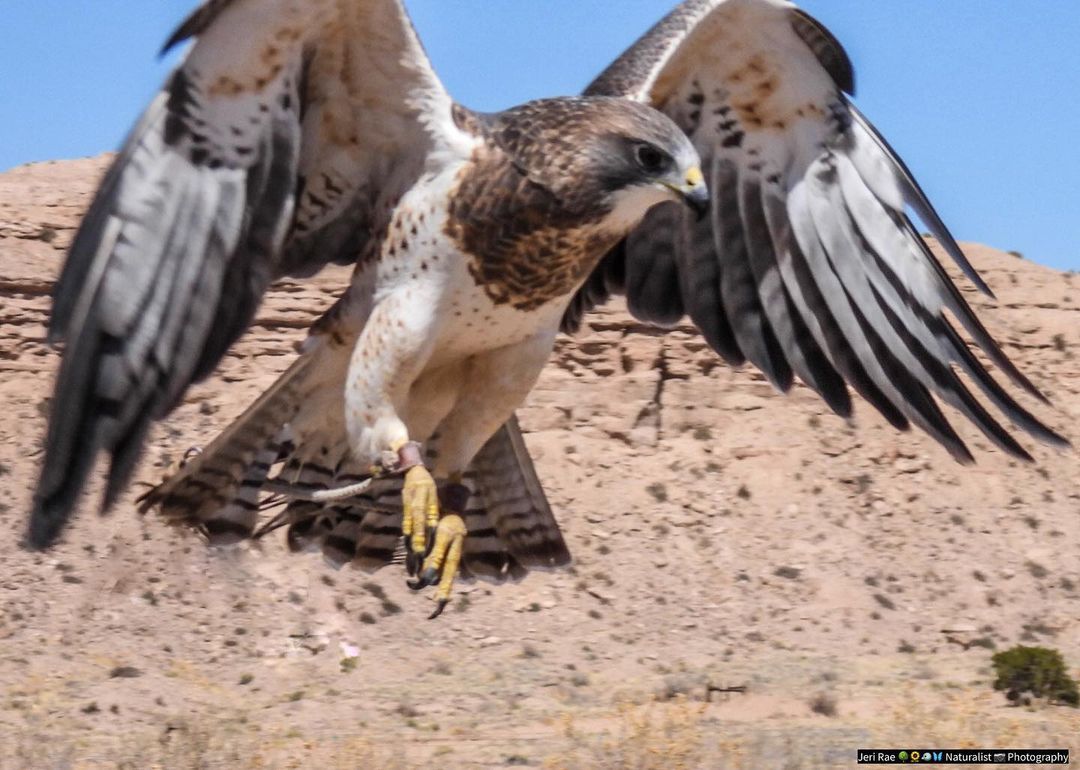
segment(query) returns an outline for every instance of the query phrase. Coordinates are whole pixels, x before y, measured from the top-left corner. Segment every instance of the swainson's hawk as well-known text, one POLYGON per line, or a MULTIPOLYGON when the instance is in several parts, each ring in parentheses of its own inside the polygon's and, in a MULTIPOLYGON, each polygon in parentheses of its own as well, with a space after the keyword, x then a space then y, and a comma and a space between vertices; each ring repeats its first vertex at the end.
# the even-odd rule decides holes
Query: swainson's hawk
POLYGON ((947 310, 997 367, 1025 391, 1042 397, 996 345, 915 231, 905 211, 916 211, 971 280, 988 292, 901 161, 852 103, 853 69, 840 44, 816 21, 785 0, 686 0, 619 58, 580 97, 539 100, 496 114, 477 114, 453 102, 430 67, 400 0, 208 0, 169 42, 196 41, 133 131, 86 214, 57 288, 50 336, 67 339, 27 542, 45 548, 61 533, 99 450, 112 456, 104 505, 112 504, 130 479, 151 421, 165 417, 247 327, 268 285, 277 276, 311 274, 330 262, 357 264, 350 288, 317 324, 292 368, 204 451, 145 499, 171 520, 195 525, 214 543, 233 542, 286 524, 291 547, 317 546, 331 561, 375 568, 390 561, 404 534, 414 586, 439 582, 439 609, 446 603, 456 568, 497 579, 570 560, 513 418, 544 365, 559 330, 575 330, 588 309, 620 292, 637 318, 665 327, 688 315, 715 351, 733 365, 751 361, 783 392, 799 377, 842 416, 851 413, 850 386, 899 427, 920 426, 964 463, 972 458, 934 400, 950 402, 1008 454, 1029 455, 974 397, 955 372, 962 371, 1015 426, 1052 445, 1066 444, 1000 388, 946 318, 947 310), (268 522, 259 521, 269 496, 285 508, 268 522))

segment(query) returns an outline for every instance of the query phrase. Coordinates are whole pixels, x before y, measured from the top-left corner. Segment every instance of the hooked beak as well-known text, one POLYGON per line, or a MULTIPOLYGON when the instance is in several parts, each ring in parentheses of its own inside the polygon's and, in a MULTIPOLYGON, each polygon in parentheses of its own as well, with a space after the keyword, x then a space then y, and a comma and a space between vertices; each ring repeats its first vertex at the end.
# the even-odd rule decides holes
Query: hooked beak
POLYGON ((694 211, 700 220, 707 213, 710 199, 709 194, 702 172, 698 166, 694 166, 688 171, 683 184, 667 184, 669 188, 683 199, 694 211))

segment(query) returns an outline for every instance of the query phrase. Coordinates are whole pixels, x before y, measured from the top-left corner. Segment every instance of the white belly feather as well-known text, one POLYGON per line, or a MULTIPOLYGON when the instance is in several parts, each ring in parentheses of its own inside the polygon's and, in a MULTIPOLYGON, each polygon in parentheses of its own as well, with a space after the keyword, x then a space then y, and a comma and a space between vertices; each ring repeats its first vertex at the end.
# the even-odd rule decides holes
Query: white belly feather
POLYGON ((490 430, 497 428, 524 399, 546 361, 569 295, 528 311, 517 310, 508 303, 495 304, 469 272, 469 258, 446 233, 446 198, 459 170, 454 166, 421 180, 398 204, 377 264, 358 269, 352 289, 353 318, 367 318, 356 343, 345 385, 346 421, 354 456, 374 459, 382 448, 399 442, 405 435, 414 440, 426 440, 466 397, 489 384, 496 389, 487 401, 499 421, 490 430), (500 372, 476 376, 493 360, 499 360, 500 372))
POLYGON ((434 326, 434 348, 431 352, 430 366, 442 366, 456 359, 520 343, 540 333, 557 327, 570 297, 560 298, 528 312, 515 309, 509 303, 495 304, 469 272, 469 258, 446 233, 446 208, 438 204, 445 201, 458 173, 458 167, 451 167, 436 176, 423 179, 400 204, 379 264, 374 299, 376 303, 384 296, 405 290, 418 292, 434 302, 434 306, 415 308, 419 312, 433 312, 439 320, 434 326))

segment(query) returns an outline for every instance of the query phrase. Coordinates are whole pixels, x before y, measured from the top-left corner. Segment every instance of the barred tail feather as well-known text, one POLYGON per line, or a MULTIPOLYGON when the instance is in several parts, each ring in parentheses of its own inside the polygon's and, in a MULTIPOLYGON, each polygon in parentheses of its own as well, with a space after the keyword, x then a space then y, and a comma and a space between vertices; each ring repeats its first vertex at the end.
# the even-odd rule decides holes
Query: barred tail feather
MULTIPOLYGON (((281 445, 279 441, 273 441, 256 455, 255 459, 248 467, 231 501, 216 512, 213 516, 202 521, 201 527, 210 545, 219 546, 232 545, 250 537, 259 519, 261 488, 271 468, 278 458, 281 445)), ((162 511, 167 517, 176 515, 176 507, 163 506, 162 511)))
POLYGON ((169 523, 191 526, 203 533, 214 544, 226 544, 250 537, 258 520, 260 494, 273 465, 281 458, 296 450, 290 423, 313 393, 326 388, 325 345, 317 344, 304 354, 239 417, 232 423, 203 451, 185 464, 181 471, 141 497, 139 501, 142 513, 156 506, 169 523))
MULTIPOLYGON (((284 526, 290 552, 317 551, 334 568, 350 565, 369 573, 403 559, 401 477, 379 479, 360 496, 327 504, 288 498, 288 487, 300 495, 350 484, 366 478, 366 471, 349 458, 342 421, 328 416, 342 413, 340 378, 334 375, 335 361, 313 361, 306 354, 201 454, 170 479, 143 497, 142 510, 157 506, 169 522, 196 527, 212 545, 229 545, 247 538, 259 539, 284 526), (281 507, 275 516, 264 516, 264 511, 281 507)), ((570 564, 570 556, 537 477, 515 418, 511 418, 483 447, 463 477, 471 493, 463 515, 468 532, 462 561, 462 578, 479 578, 498 583, 522 578, 530 569, 549 569, 570 564)), ((426 443, 429 464, 438 453, 438 435, 426 443)))
POLYGON ((571 562, 571 557, 537 475, 520 430, 516 417, 512 416, 483 447, 471 463, 466 479, 475 497, 482 499, 492 526, 499 541, 525 569, 550 569, 566 566, 571 562))
POLYGON ((486 506, 483 493, 477 491, 475 483, 467 479, 467 485, 473 490, 466 508, 462 514, 468 533, 465 541, 461 569, 462 578, 467 579, 477 578, 494 583, 502 583, 509 579, 517 582, 528 572, 509 550, 507 544, 500 539, 486 506))

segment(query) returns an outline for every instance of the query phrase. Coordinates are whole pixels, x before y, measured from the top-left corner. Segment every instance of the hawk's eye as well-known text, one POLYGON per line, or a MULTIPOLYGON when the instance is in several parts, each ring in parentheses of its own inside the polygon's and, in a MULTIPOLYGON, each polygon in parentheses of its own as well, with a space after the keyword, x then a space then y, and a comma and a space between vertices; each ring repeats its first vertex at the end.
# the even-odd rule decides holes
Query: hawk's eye
POLYGON ((661 173, 669 166, 671 159, 667 154, 652 144, 639 144, 635 151, 635 157, 638 164, 643 170, 651 174, 661 173))

